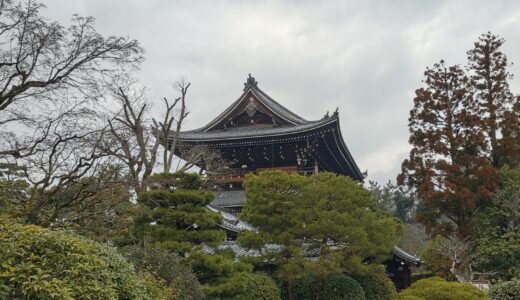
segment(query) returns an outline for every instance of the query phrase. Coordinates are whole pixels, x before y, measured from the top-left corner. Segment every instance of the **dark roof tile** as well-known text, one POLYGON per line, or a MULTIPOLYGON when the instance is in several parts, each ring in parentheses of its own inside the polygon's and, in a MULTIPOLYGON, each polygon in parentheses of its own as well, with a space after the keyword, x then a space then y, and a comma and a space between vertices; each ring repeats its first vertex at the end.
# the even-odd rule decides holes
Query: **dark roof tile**
POLYGON ((246 199, 245 191, 243 190, 235 190, 233 191, 220 191, 214 192, 215 196, 214 200, 210 204, 214 206, 227 207, 232 207, 241 206, 245 203, 246 199))
POLYGON ((267 127, 259 128, 233 128, 225 130, 218 130, 203 132, 188 131, 186 132, 180 132, 179 137, 179 141, 184 142, 207 141, 228 140, 250 138, 256 138, 270 136, 283 136, 295 133, 299 133, 316 129, 328 124, 338 121, 337 115, 334 115, 327 118, 298 125, 290 126, 267 127))

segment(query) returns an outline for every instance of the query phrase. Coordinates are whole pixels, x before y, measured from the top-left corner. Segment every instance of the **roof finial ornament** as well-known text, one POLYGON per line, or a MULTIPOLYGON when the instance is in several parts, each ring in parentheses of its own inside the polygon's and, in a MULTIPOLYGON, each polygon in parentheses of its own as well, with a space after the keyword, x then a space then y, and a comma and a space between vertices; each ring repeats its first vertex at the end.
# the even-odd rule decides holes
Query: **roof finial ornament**
POLYGON ((258 82, 256 81, 254 77, 253 78, 249 72, 248 77, 246 83, 244 83, 244 91, 245 91, 250 88, 255 87, 257 87, 258 82))
POLYGON ((339 108, 337 107, 333 114, 333 116, 337 116, 339 114, 338 110, 339 112, 339 108))
POLYGON ((327 111, 324 117, 325 118, 329 118, 329 111, 327 111))

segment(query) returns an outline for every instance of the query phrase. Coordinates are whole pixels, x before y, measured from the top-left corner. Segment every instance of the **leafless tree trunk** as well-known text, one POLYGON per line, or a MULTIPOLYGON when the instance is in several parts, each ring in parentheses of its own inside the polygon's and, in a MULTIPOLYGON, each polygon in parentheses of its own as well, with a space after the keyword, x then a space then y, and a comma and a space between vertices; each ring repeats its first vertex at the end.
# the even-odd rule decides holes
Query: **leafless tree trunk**
POLYGON ((147 107, 148 105, 144 99, 144 93, 143 89, 136 89, 132 83, 124 87, 119 87, 114 91, 114 95, 122 110, 112 118, 108 120, 109 130, 114 142, 105 145, 105 152, 123 162, 128 169, 129 175, 133 187, 138 193, 141 189, 141 182, 151 174, 156 163, 158 149, 160 144, 160 140, 154 137, 151 128, 147 123, 147 107))
POLYGON ((168 174, 171 170, 174 155, 178 142, 179 134, 184 120, 189 114, 186 107, 186 94, 191 84, 184 79, 180 79, 176 84, 176 88, 181 94, 181 96, 175 99, 172 105, 169 104, 168 99, 164 98, 166 109, 165 117, 163 122, 157 122, 153 120, 155 128, 157 129, 157 133, 161 133, 159 137, 162 141, 164 149, 163 154, 163 172, 168 174), (173 116, 174 110, 180 104, 179 112, 177 117, 173 116), (175 123, 175 130, 172 132, 172 128, 175 123))
POLYGON ((177 170, 183 172, 191 169, 194 167, 200 167, 200 174, 205 171, 209 173, 216 173, 220 171, 225 167, 230 165, 230 162, 226 161, 219 152, 214 149, 205 146, 197 145, 190 145, 178 144, 177 148, 182 155, 183 160, 183 164, 178 167, 177 170))
POLYGON ((474 258, 471 253, 475 244, 469 237, 459 238, 455 233, 449 236, 441 239, 437 245, 435 250, 441 255, 446 257, 451 260, 452 263, 450 271, 460 283, 467 280, 471 280, 473 277, 472 265, 474 258))
POLYGON ((105 144, 105 151, 123 162, 127 166, 132 185, 138 194, 143 189, 142 182, 151 175, 157 163, 158 150, 160 145, 164 146, 162 156, 163 166, 163 172, 167 173, 171 171, 175 151, 178 147, 178 139, 182 124, 188 114, 186 103, 186 98, 190 83, 182 79, 175 84, 180 94, 172 103, 164 97, 165 110, 163 119, 160 123, 153 117, 149 123, 147 107, 149 106, 145 99, 144 90, 136 88, 135 82, 127 82, 115 90, 114 95, 121 108, 114 117, 108 120, 109 130, 113 139, 105 144))

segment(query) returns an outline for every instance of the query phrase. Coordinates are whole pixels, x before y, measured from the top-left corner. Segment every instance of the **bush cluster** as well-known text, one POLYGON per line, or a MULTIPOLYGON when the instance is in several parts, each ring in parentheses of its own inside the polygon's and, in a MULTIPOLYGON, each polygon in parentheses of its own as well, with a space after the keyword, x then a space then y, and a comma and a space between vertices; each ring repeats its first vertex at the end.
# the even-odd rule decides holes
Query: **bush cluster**
POLYGON ((489 291, 488 296, 490 300, 520 300, 520 280, 516 279, 516 280, 509 281, 497 284, 491 287, 489 291))
POLYGON ((189 265, 183 262, 179 256, 169 251, 158 248, 150 248, 133 245, 119 248, 119 252, 130 262, 134 265, 138 272, 149 274, 161 279, 164 285, 172 291, 172 297, 176 299, 189 300, 196 300, 204 298, 204 294, 203 289, 197 278, 189 265))
MULTIPOLYGON (((291 283, 290 290, 295 299, 315 299, 315 281, 313 277, 308 276, 295 281, 291 283)), ((288 299, 289 291, 289 286, 287 282, 282 282, 281 289, 282 299, 288 299)))
POLYGON ((351 277, 342 274, 340 275, 332 276, 328 278, 325 282, 323 292, 323 300, 365 300, 365 293, 363 289, 359 283, 351 277))
POLYGON ((364 291, 367 300, 392 300, 397 299, 398 296, 394 285, 390 279, 382 275, 369 275, 365 276, 354 276, 354 279, 360 284, 364 291))
POLYGON ((37 226, 16 224, 0 220, 0 299, 159 299, 167 297, 167 292, 160 287, 160 282, 156 282, 149 276, 143 279, 139 277, 132 266, 115 249, 67 232, 44 229, 37 226))
POLYGON ((487 298, 484 292, 473 286, 467 283, 449 282, 439 277, 432 277, 425 279, 419 280, 410 287, 400 293, 401 299, 406 300, 486 300, 487 298))
MULTIPOLYGON (((322 298, 326 300, 333 299, 339 300, 343 299, 360 300, 394 300, 399 298, 394 286, 390 279, 382 275, 352 276, 352 277, 342 274, 328 277, 325 281, 322 292, 322 298)), ((306 277, 292 282, 291 289, 294 299, 316 299, 316 280, 311 277, 306 277)), ((288 299, 288 285, 286 282, 282 284, 282 299, 288 299)))
POLYGON ((208 299, 219 299, 242 300, 246 299, 265 300, 280 300, 280 290, 272 278, 264 274, 244 272, 236 273, 233 276, 226 279, 220 284, 213 287, 208 295, 208 299))

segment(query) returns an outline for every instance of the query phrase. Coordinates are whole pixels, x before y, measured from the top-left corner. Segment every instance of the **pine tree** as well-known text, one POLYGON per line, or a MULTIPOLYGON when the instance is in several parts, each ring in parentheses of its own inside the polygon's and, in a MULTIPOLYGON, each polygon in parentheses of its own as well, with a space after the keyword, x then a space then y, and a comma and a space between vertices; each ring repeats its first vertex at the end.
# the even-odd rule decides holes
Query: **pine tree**
POLYGON ((480 116, 481 126, 488 142, 487 149, 490 160, 495 167, 499 167, 505 163, 518 165, 520 150, 517 143, 519 127, 518 119, 520 106, 517 97, 514 97, 510 90, 508 80, 512 79, 512 74, 507 70, 511 65, 508 61, 507 57, 500 49, 506 40, 489 32, 480 36, 478 41, 474 43, 474 48, 467 53, 469 74, 471 79, 469 83, 475 94, 475 111, 480 116))
POLYGON ((467 88, 469 80, 462 69, 458 66, 447 67, 442 61, 425 71, 425 87, 417 89, 413 108, 410 113, 409 123, 410 137, 409 141, 413 147, 408 158, 402 163, 402 172, 398 177, 398 182, 416 190, 418 195, 424 202, 424 208, 418 215, 418 219, 430 232, 447 233, 457 230, 462 237, 472 233, 471 225, 475 212, 489 201, 497 185, 498 178, 496 170, 492 167, 484 153, 486 146, 485 134, 480 128, 480 116, 467 107, 475 107, 472 91, 467 88))
POLYGON ((217 227, 222 222, 220 214, 209 211, 206 207, 214 197, 211 192, 201 190, 202 180, 198 174, 186 173, 163 173, 150 176, 146 181, 147 191, 141 192, 138 200, 143 207, 135 221, 136 233, 140 240, 165 249, 171 250, 181 255, 185 255, 191 252, 195 248, 204 244, 214 246, 225 239, 225 233, 217 227))
MULTIPOLYGON (((270 262, 278 265, 278 277, 287 284, 287 289, 293 292, 293 284, 306 276, 313 276, 316 280, 316 294, 318 300, 327 277, 344 272, 352 273, 369 272, 377 272, 382 261, 388 258, 400 232, 401 227, 397 220, 377 210, 376 203, 372 195, 357 182, 347 177, 325 172, 306 177, 295 174, 287 174, 280 171, 270 171, 255 175, 248 175, 244 183, 248 200, 239 216, 257 228, 259 232, 244 232, 239 235, 239 242, 246 246, 260 248, 267 244, 276 244, 281 247, 281 251, 266 254, 270 262), (304 256, 310 253, 318 253, 316 262, 312 262, 304 256), (365 263, 369 256, 374 264, 365 263)), ((295 296, 289 291, 289 299, 295 296)))

